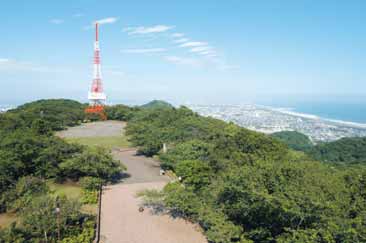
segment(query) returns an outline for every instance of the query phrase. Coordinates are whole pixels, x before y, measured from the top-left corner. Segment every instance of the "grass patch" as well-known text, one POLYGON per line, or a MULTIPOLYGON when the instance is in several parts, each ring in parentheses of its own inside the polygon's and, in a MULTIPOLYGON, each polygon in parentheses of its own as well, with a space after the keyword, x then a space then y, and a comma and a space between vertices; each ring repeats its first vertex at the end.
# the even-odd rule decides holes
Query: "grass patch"
POLYGON ((96 146, 105 148, 110 150, 114 148, 119 148, 128 147, 131 145, 130 144, 125 136, 112 136, 110 137, 92 137, 72 138, 66 138, 66 142, 67 141, 74 143, 77 143, 88 146, 96 147, 96 146))
POLYGON ((70 199, 73 199, 80 200, 82 196, 82 189, 78 184, 69 182, 62 184, 58 184, 53 182, 49 182, 48 184, 50 188, 55 194, 56 195, 61 196, 65 196, 70 199))
MULTIPOLYGON (((55 183, 49 180, 48 185, 55 195, 61 196, 65 196, 69 199, 77 200, 81 202, 82 201, 83 193, 81 186, 76 183, 71 182, 67 182, 62 184, 55 183)), ((96 215, 97 209, 97 204, 83 204, 81 208, 81 212, 88 214, 96 215)))

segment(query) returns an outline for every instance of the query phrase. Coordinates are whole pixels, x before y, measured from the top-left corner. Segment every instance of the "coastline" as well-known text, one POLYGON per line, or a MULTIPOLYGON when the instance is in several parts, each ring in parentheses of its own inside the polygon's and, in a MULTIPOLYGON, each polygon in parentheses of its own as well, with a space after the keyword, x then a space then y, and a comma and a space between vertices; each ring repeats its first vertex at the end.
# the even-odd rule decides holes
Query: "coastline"
POLYGON ((335 119, 324 118, 316 115, 298 112, 296 111, 292 111, 292 109, 290 108, 275 108, 266 106, 262 106, 273 111, 276 111, 285 114, 303 118, 313 120, 317 120, 329 122, 334 123, 338 125, 343 125, 358 128, 366 129, 366 123, 361 123, 349 121, 347 121, 335 119))

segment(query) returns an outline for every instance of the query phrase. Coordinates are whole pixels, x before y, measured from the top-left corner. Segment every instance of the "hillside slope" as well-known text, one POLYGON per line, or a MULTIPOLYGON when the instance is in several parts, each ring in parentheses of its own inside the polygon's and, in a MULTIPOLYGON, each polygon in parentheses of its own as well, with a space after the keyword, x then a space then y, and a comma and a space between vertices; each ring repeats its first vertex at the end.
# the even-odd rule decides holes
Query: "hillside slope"
POLYGON ((310 155, 315 159, 328 162, 354 163, 366 163, 366 137, 361 137, 357 138, 343 138, 339 140, 332 142, 320 144, 315 146, 307 152, 310 155))
POLYGON ((304 151, 312 147, 313 145, 309 137, 299 132, 293 131, 282 131, 280 132, 272 133, 271 136, 286 144, 291 148, 295 150, 304 151))

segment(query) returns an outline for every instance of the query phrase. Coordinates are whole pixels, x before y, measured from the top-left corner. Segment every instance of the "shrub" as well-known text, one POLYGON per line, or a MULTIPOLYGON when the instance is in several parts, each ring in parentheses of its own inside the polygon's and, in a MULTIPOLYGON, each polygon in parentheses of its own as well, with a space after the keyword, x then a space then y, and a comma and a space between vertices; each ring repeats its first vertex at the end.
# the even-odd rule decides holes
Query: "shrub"
POLYGON ((98 190, 103 182, 103 180, 99 178, 94 177, 90 177, 88 176, 80 179, 79 182, 83 189, 87 190, 92 191, 98 190))
POLYGON ((123 170, 125 170, 125 166, 122 166, 120 162, 113 159, 111 155, 101 148, 97 148, 95 149, 86 149, 81 153, 67 160, 60 164, 60 168, 62 169, 65 176, 73 179, 78 180, 82 177, 89 176, 93 177, 97 177, 106 181, 115 181, 119 179, 123 170))

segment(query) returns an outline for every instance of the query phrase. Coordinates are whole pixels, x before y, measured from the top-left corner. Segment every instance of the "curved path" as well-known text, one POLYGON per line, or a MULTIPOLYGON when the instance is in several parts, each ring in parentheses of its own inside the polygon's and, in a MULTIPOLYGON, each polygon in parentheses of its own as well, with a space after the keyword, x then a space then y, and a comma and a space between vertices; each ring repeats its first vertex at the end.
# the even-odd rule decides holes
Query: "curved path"
MULTIPOLYGON (((142 156, 137 156, 135 149, 122 148, 112 150, 113 157, 121 161, 127 168, 126 176, 121 183, 105 187, 102 198, 101 227, 101 243, 207 243, 206 239, 201 232, 197 231, 194 225, 178 218, 174 219, 167 215, 154 215, 149 209, 141 213, 138 210, 141 200, 135 196, 137 192, 146 189, 162 189, 169 180, 168 177, 159 175, 159 163, 150 158, 142 156)), ((112 121, 90 123, 77 127, 71 128, 59 134, 62 137, 76 137, 115 136, 122 135, 126 123, 112 121)))

